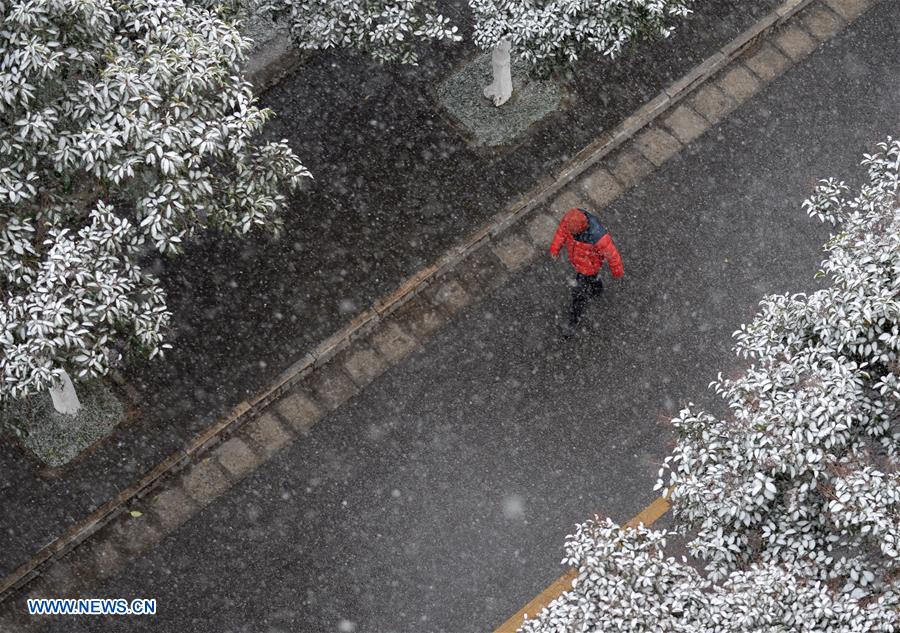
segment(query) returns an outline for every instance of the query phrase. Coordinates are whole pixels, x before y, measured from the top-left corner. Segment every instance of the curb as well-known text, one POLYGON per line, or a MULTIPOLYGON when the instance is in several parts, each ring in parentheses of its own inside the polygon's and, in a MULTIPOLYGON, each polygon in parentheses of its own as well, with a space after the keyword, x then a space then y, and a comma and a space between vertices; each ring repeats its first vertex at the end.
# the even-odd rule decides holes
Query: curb
MULTIPOLYGON (((131 553, 143 552, 299 434, 305 434, 326 413, 342 405, 389 367, 403 359, 460 310, 495 289, 514 272, 530 262, 548 242, 556 225, 555 212, 583 203, 598 208, 606 206, 790 67, 873 5, 878 0, 788 0, 782 4, 579 153, 572 160, 432 264, 415 274, 292 365, 264 392, 242 403, 142 476, 138 480, 46 546, 0 582, 0 604, 25 592, 27 586, 53 568, 74 564, 72 551, 102 529, 131 553), (166 505, 166 495, 188 500, 190 511, 178 503, 166 505), (150 501, 150 496, 166 479, 175 483, 150 501), (170 510, 173 504, 180 512, 173 521, 170 510), (535 210, 547 204, 552 215, 535 210), (608 164, 588 171, 606 158, 608 164), (151 519, 130 519, 148 513, 151 519), (146 503, 150 510, 134 512, 146 503), (568 187, 584 175, 579 185, 568 187)), ((255 70, 248 67, 252 82, 271 85, 301 60, 280 42, 265 49, 269 63, 257 56, 255 70)), ((51 578, 43 589, 60 583, 51 578)), ((25 619, 22 628, 36 621, 25 619)), ((104 568, 93 575, 103 578, 104 568)))

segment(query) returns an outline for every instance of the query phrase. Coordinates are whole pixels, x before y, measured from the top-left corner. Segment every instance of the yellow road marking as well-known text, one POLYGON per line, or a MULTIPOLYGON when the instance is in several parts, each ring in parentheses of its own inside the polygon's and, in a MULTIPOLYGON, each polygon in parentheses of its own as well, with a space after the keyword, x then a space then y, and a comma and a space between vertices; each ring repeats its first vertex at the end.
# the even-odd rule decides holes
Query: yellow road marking
MULTIPOLYGON (((577 570, 570 569, 497 629, 494 633, 514 633, 523 625, 525 614, 529 614, 533 617, 563 593, 571 589, 573 581, 577 575, 577 570)), ((670 504, 666 498, 659 497, 626 523, 626 527, 636 527, 640 524, 649 527, 669 510, 670 504)))
POLYGON ((626 523, 626 527, 636 527, 642 523, 645 527, 649 527, 669 510, 670 504, 667 498, 659 497, 646 507, 641 512, 626 523))

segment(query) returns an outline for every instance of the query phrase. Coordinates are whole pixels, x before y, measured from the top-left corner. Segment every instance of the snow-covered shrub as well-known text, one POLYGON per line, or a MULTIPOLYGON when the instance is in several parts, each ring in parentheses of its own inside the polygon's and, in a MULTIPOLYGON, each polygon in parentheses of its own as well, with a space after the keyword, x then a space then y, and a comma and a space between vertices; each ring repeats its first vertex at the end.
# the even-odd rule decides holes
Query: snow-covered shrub
POLYGON ((475 17, 474 41, 481 49, 490 50, 504 41, 509 43, 513 54, 538 67, 546 68, 561 64, 573 63, 586 51, 592 51, 613 58, 630 42, 640 37, 667 36, 671 33, 670 19, 688 15, 690 0, 597 0, 588 2, 581 0, 468 0, 475 17))
POLYGON ((839 231, 828 240, 822 271, 833 283, 810 295, 765 297, 755 321, 736 332, 736 352, 755 360, 750 370, 736 380, 720 379, 713 383, 732 411, 726 420, 686 408, 674 422, 680 440, 667 464, 676 518, 687 531, 696 531, 691 551, 705 560, 714 579, 757 562, 784 565, 809 577, 834 582, 858 595, 898 590, 900 527, 900 405, 900 206, 897 193, 900 174, 900 141, 889 140, 863 162, 868 168, 868 181, 854 198, 848 200, 846 184, 824 180, 804 206, 810 215, 835 224, 839 231))
POLYGON ((108 368, 108 349, 113 341, 132 339, 135 346, 155 357, 163 348, 162 334, 170 319, 163 293, 154 279, 145 274, 134 262, 141 241, 129 221, 118 217, 102 201, 90 215, 90 223, 75 234, 66 229, 50 229, 44 244, 47 249, 27 289, 8 297, 0 313, 0 340, 4 349, 0 361, 4 393, 17 399, 48 388, 55 382, 59 368, 73 369, 77 378, 104 374, 108 368))
POLYGON ((353 48, 367 53, 377 60, 383 62, 398 61, 415 65, 417 61, 416 44, 426 40, 442 40, 459 41, 458 27, 451 25, 448 19, 437 12, 431 0, 253 0, 260 5, 256 10, 278 17, 287 16, 293 41, 296 47, 302 50, 341 48, 353 48))
POLYGON ((900 358, 900 141, 889 139, 863 160, 869 179, 851 199, 846 185, 833 180, 823 181, 804 206, 808 213, 839 227, 824 247, 829 255, 821 270, 833 283, 811 295, 766 296, 754 321, 735 332, 737 351, 755 363, 736 379, 718 378, 712 385, 728 404, 731 412, 724 420, 688 406, 673 422, 679 439, 659 478, 673 504, 676 529, 691 538, 687 545, 706 573, 661 556, 663 534, 645 530, 621 531, 612 523, 587 522, 568 541, 564 563, 578 567, 578 584, 522 629, 530 633, 557 631, 807 631, 811 632, 896 631, 900 628, 900 358))
POLYGON ((667 532, 643 528, 621 528, 611 521, 597 518, 578 526, 576 533, 567 538, 563 563, 578 570, 573 587, 525 622, 519 631, 523 633, 696 633, 892 633, 900 626, 900 604, 896 595, 861 601, 846 593, 836 592, 820 581, 807 579, 775 565, 752 565, 746 570, 730 574, 724 582, 718 584, 703 576, 690 566, 664 554, 667 532))
POLYGON ((255 226, 277 228, 285 193, 309 175, 285 142, 261 143, 256 138, 271 113, 256 106, 249 85, 238 72, 249 44, 235 28, 207 11, 176 0, 23 0, 1 3, 3 27, 0 31, 0 255, 2 378, 0 399, 24 396, 54 386, 68 369, 83 377, 105 373, 107 350, 116 347, 158 354, 169 317, 159 285, 134 263, 143 249, 177 254, 185 237, 210 226, 242 235, 255 226))
POLYGON ((564 593, 538 614, 531 614, 519 630, 524 633, 566 633, 598 631, 672 631, 671 622, 675 620, 674 614, 683 610, 685 602, 693 600, 693 593, 704 584, 698 573, 690 567, 679 565, 662 553, 667 539, 665 532, 642 528, 621 528, 609 519, 602 520, 598 517, 577 526, 575 533, 567 537, 562 564, 576 569, 578 574, 573 583, 573 589, 564 593))

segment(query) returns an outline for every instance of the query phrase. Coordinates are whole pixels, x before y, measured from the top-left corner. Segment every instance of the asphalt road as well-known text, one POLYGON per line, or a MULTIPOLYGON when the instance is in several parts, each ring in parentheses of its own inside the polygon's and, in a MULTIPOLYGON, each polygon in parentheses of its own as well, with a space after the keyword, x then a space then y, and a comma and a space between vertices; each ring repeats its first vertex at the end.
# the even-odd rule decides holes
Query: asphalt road
POLYGON ((567 265, 545 258, 514 277, 500 291, 464 313, 424 347, 318 425, 310 436, 295 442, 99 590, 96 595, 158 598, 159 614, 152 618, 60 620, 52 631, 330 632, 485 632, 498 625, 564 571, 559 565, 563 539, 573 524, 596 512, 624 522, 652 500, 656 469, 672 439, 666 422, 685 402, 711 403, 706 384, 721 370, 729 372, 739 365, 730 352, 731 332, 751 318, 763 293, 811 290, 827 228, 806 217, 799 207, 818 178, 832 176, 858 181, 860 155, 887 134, 897 134, 900 115, 900 3, 884 2, 765 90, 602 214, 623 256, 626 273, 590 310, 588 327, 573 342, 560 343, 555 325, 566 300, 567 265))

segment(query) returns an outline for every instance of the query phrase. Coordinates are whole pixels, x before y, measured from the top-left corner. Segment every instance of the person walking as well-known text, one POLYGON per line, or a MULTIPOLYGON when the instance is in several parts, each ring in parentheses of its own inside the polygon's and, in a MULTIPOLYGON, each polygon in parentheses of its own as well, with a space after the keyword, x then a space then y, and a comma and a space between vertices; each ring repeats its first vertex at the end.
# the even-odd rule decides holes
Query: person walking
POLYGON ((613 278, 621 278, 624 272, 620 255, 608 232, 596 216, 582 209, 572 208, 566 212, 558 226, 550 246, 550 254, 556 259, 563 246, 566 246, 568 258, 577 273, 571 291, 571 304, 568 321, 563 331, 563 337, 568 338, 574 335, 588 298, 599 295, 603 289, 600 271, 604 263, 608 262, 613 278))

